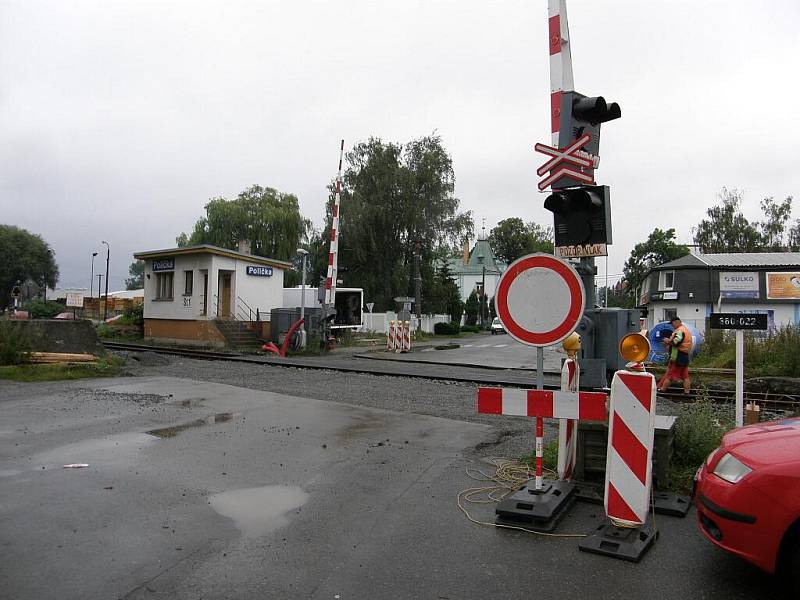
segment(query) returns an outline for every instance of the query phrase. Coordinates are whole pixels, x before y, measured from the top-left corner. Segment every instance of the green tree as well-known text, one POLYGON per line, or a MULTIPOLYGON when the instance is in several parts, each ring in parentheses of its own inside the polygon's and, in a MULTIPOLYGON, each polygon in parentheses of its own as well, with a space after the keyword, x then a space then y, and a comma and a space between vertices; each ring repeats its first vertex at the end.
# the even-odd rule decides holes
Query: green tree
POLYGON ((537 252, 553 253, 553 233, 551 228, 542 226, 534 222, 524 223, 519 217, 512 217, 501 221, 490 232, 488 240, 495 255, 509 264, 521 256, 537 252))
POLYGON ((497 316, 495 304, 495 298, 494 296, 490 299, 489 304, 489 316, 492 321, 496 316, 497 316))
POLYGON ((758 252, 762 250, 762 236, 757 226, 750 223, 741 212, 742 195, 738 190, 723 188, 718 196, 722 204, 707 209, 707 219, 703 219, 694 230, 694 240, 704 253, 725 253, 758 252))
POLYGON ((205 206, 206 216, 197 221, 187 241, 183 233, 175 239, 179 245, 185 241, 188 245, 209 244, 236 250, 240 241, 249 241, 252 254, 289 261, 296 255, 296 250, 305 238, 312 224, 300 214, 298 199, 292 194, 282 193, 274 189, 254 185, 239 194, 237 199, 213 198, 205 206))
POLYGON ((126 278, 125 282, 126 286, 126 290, 133 290, 142 289, 144 286, 144 275, 145 263, 141 260, 136 260, 129 265, 129 273, 130 277, 126 278))
POLYGON ((189 246, 189 238, 185 232, 183 232, 177 236, 176 236, 175 240, 177 248, 181 248, 189 246))
MULTIPOLYGON (((384 142, 376 138, 357 144, 347 155, 347 165, 341 197, 339 266, 346 269, 346 285, 362 287, 367 297, 374 299, 376 311, 392 309, 394 296, 414 296, 414 254, 419 252, 423 294, 423 311, 430 312, 436 271, 435 264, 444 251, 472 232, 472 220, 469 212, 458 212, 459 201, 454 195, 454 175, 451 159, 438 136, 433 135, 414 140, 404 145, 384 142)), ((327 224, 322 235, 322 253, 328 253, 332 205, 328 203, 327 224)))
POLYGON ((474 325, 478 322, 479 306, 478 294, 473 290, 468 297, 465 306, 465 315, 466 313, 465 325, 474 325))
POLYGON ((622 285, 626 291, 627 301, 627 306, 633 306, 636 301, 636 294, 643 281, 646 274, 651 268, 687 255, 689 251, 686 246, 675 243, 675 232, 673 228, 663 230, 656 228, 648 237, 647 241, 636 244, 624 266, 623 273, 624 277, 622 285))
MULTIPOLYGON (((774 201, 773 197, 769 197, 762 200, 761 207, 765 219, 758 223, 762 239, 762 247, 763 251, 767 251, 778 252, 787 249, 789 240, 785 243, 785 235, 786 227, 790 219, 792 208, 792 197, 788 196, 784 201, 779 203, 774 201)), ((791 229, 789 238, 791 238, 791 229)))
POLYGON ((12 225, 0 225, 0 310, 8 307, 12 301, 11 292, 14 286, 29 279, 36 283, 40 287, 45 285, 54 288, 59 278, 59 269, 55 261, 54 253, 50 246, 38 235, 12 225))

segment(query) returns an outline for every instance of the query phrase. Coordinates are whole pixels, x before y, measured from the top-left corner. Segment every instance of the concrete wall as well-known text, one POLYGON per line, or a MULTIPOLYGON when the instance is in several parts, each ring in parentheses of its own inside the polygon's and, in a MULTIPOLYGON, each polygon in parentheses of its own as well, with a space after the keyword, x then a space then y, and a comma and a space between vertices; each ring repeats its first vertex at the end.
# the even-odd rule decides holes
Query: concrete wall
POLYGON ((7 326, 23 331, 30 341, 33 351, 44 352, 87 353, 98 355, 105 352, 97 337, 95 329, 90 321, 78 320, 74 321, 62 320, 34 319, 36 320, 7 320, 7 326))
POLYGON ((145 341, 153 341, 185 345, 192 345, 222 347, 225 345, 225 339, 211 320, 158 319, 150 319, 144 318, 144 335, 145 341))

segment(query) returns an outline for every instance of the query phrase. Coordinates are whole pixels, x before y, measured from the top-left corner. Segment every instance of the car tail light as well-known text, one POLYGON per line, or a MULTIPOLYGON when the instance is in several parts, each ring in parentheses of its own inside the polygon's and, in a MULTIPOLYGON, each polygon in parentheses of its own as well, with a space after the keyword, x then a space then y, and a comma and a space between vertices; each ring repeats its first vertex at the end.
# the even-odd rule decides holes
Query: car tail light
POLYGON ((726 481, 733 484, 737 483, 753 470, 740 461, 730 453, 726 453, 718 462, 713 472, 717 476, 726 481))

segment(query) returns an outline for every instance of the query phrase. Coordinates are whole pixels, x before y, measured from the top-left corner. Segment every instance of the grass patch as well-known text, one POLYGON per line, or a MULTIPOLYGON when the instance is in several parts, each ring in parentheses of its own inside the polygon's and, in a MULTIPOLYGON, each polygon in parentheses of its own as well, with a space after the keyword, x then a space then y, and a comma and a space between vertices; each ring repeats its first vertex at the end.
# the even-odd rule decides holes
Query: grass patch
POLYGON ((706 387, 701 387, 698 392, 696 402, 682 405, 674 431, 674 454, 670 469, 669 487, 674 492, 686 494, 691 491, 693 477, 697 469, 711 452, 719 446, 723 435, 735 426, 733 406, 729 404, 717 404, 710 402, 706 387))
MULTIPOLYGON (((764 334, 757 332, 745 332, 745 360, 746 376, 751 377, 776 376, 800 377, 800 328, 793 325, 787 325, 764 334)), ((730 331, 710 330, 705 339, 701 353, 691 363, 696 367, 735 368, 735 333, 730 331)))
POLYGON ((0 380, 9 380, 27 382, 35 382, 61 380, 69 380, 98 377, 111 377, 119 375, 121 366, 125 363, 121 357, 109 356, 98 359, 95 363, 48 364, 29 364, 6 366, 0 366, 0 380))
MULTIPOLYGON (((558 441, 556 438, 543 446, 543 470, 557 472, 558 451, 558 441)), ((520 462, 528 465, 532 470, 535 469, 535 452, 531 452, 531 453, 524 455, 520 458, 520 462)))

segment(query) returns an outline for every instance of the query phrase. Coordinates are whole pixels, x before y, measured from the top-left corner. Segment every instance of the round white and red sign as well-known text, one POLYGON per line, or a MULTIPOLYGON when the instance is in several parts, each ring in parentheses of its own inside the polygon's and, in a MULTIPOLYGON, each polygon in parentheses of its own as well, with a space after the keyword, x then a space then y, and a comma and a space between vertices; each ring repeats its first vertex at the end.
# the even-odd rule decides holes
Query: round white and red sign
POLYGON ((565 338, 575 330, 583 314, 585 303, 585 292, 582 281, 573 267, 565 261, 548 254, 538 253, 522 257, 512 263, 502 275, 496 288, 495 299, 496 311, 506 330, 513 338, 524 344, 537 347, 553 345, 565 338))

